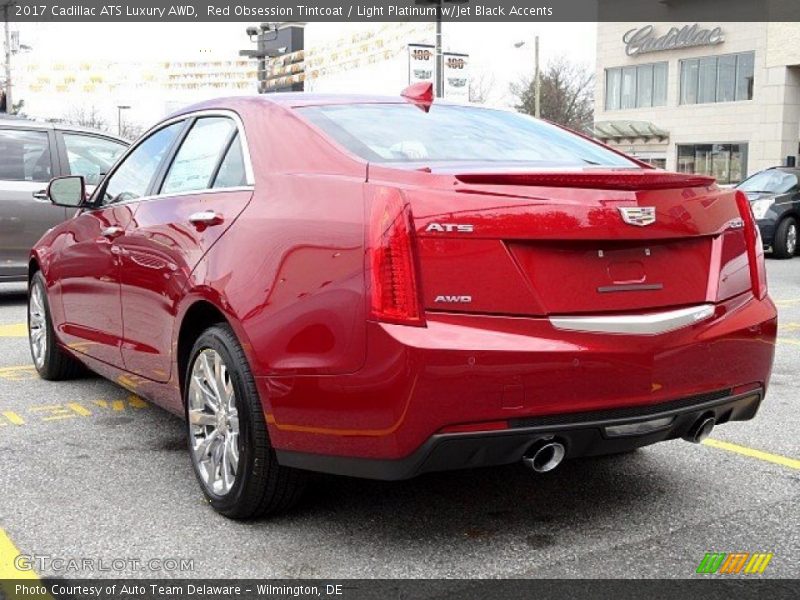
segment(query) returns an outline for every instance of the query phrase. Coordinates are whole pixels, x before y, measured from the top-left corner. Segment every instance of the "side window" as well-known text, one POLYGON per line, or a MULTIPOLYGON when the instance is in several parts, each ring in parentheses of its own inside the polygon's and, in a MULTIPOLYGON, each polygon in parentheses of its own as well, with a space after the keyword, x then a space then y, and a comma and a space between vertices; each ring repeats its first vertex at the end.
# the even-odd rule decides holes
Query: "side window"
POLYGON ((235 123, 231 119, 223 117, 208 117, 198 119, 184 140, 174 159, 164 180, 160 194, 170 194, 208 189, 211 184, 211 179, 222 155, 236 129, 235 123))
POLYGON ((237 132, 228 149, 213 183, 213 188, 224 188, 242 186, 247 184, 244 162, 243 152, 241 142, 237 132))
POLYGON ((52 178, 50 148, 47 132, 17 129, 5 129, 0 131, 0 180, 42 182, 47 182, 52 178))
POLYGON ((184 125, 184 121, 180 121, 163 128, 152 134, 134 149, 108 179, 103 196, 102 204, 109 204, 138 198, 145 195, 161 162, 184 125))
POLYGON ((70 175, 83 175, 87 184, 92 185, 99 184, 103 174, 107 173, 117 159, 126 149, 127 145, 110 139, 73 133, 64 133, 63 138, 66 150, 70 175))

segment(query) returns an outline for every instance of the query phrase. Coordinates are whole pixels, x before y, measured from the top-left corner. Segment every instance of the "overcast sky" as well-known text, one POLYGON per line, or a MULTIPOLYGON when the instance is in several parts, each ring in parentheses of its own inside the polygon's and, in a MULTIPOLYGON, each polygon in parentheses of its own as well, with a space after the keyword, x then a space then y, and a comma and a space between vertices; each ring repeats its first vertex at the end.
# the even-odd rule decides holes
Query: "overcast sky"
MULTIPOLYGON (((204 55, 211 57, 236 56, 239 49, 250 47, 243 28, 252 23, 93 23, 46 24, 27 23, 19 25, 22 43, 33 47, 33 58, 74 60, 103 58, 113 60, 141 61, 199 58, 204 55)), ((595 58, 596 23, 445 23, 443 27, 445 49, 470 54, 473 73, 492 72, 496 86, 492 99, 496 102, 508 102, 507 91, 509 83, 533 71, 533 37, 540 35, 541 59, 543 63, 560 55, 593 66, 595 58), (514 49, 513 43, 522 40, 530 42, 520 49, 514 49)), ((332 40, 351 30, 380 24, 314 23, 314 39, 325 37, 332 40)))

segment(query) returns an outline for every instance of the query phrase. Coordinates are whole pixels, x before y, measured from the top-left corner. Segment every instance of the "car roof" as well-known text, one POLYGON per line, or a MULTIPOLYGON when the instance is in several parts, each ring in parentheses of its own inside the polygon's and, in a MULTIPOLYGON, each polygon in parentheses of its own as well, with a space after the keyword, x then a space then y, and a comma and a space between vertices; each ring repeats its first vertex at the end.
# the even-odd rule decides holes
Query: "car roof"
POLYGON ((11 115, 4 115, 0 117, 0 128, 11 128, 49 130, 73 132, 90 134, 112 139, 129 145, 130 141, 110 133, 76 125, 64 123, 57 123, 37 120, 11 115))
POLYGON ((774 170, 778 170, 788 172, 795 174, 800 174, 800 167, 795 167, 780 165, 781 166, 776 166, 765 169, 765 171, 774 170))
MULTIPOLYGON (((296 92, 279 92, 277 93, 223 97, 203 101, 199 103, 183 107, 175 111, 169 118, 175 117, 205 109, 235 109, 243 105, 264 104, 271 104, 291 108, 310 106, 346 104, 404 104, 414 102, 400 95, 394 96, 359 94, 343 94, 296 92)), ((434 105, 446 105, 463 106, 463 103, 452 102, 436 99, 434 105)), ((498 108, 493 106, 486 106, 482 108, 498 108)))

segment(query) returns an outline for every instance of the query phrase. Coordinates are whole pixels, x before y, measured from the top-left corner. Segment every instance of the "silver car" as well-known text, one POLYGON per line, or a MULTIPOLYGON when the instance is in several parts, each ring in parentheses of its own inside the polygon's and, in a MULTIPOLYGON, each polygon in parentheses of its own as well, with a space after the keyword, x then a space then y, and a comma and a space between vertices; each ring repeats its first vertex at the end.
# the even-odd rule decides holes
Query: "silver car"
POLYGON ((129 144, 124 139, 68 125, 57 125, 8 117, 0 117, 0 282, 25 280, 30 249, 46 230, 63 221, 69 216, 70 209, 55 206, 47 199, 46 188, 51 178, 62 175, 83 175, 88 185, 96 185, 129 144))

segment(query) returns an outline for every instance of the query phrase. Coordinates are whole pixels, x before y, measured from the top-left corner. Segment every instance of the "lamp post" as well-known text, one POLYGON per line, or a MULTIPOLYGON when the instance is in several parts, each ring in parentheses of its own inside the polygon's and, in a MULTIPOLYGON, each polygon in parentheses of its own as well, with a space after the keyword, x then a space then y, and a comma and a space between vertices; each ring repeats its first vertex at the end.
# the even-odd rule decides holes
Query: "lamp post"
MULTIPOLYGON (((534 106, 534 115, 537 119, 541 117, 541 85, 540 72, 539 49, 539 36, 537 35, 534 39, 534 106)), ((514 48, 522 48, 527 43, 523 40, 515 43, 514 48)))
POLYGON ((122 137, 122 111, 127 110, 132 107, 128 105, 117 105, 118 113, 118 135, 122 137))
MULTIPOLYGON (((268 60, 284 54, 293 49, 288 46, 274 47, 278 42, 282 24, 278 23, 261 23, 258 27, 252 26, 246 28, 246 33, 251 42, 256 43, 256 50, 247 49, 238 51, 240 56, 258 60, 258 93, 267 93, 268 67, 268 60)), ((291 45, 292 39, 291 33, 287 38, 291 45)), ((295 26, 302 26, 302 23, 296 23, 295 26)), ((302 40, 300 44, 302 48, 302 40)))

